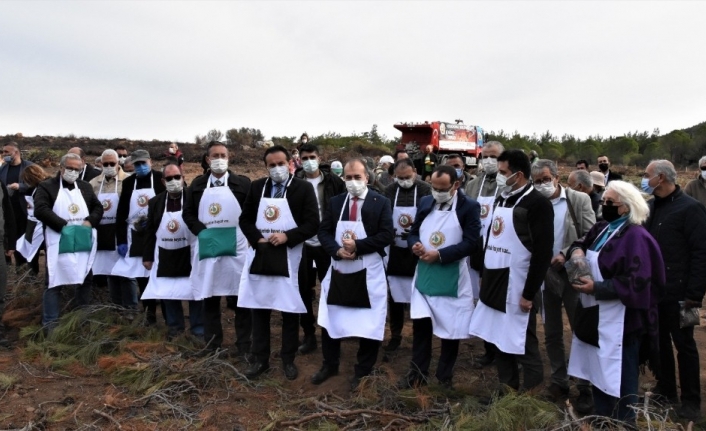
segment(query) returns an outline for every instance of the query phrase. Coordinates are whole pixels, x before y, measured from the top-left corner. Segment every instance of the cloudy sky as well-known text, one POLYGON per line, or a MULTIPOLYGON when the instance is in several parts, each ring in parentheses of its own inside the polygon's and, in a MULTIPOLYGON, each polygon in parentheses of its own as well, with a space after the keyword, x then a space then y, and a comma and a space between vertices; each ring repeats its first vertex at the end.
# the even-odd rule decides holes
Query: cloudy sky
POLYGON ((706 121, 706 25, 706 2, 531 2, 392 2, 296 1, 280 2, 136 2, 1 1, 0 6, 0 134, 18 133, 190 141, 213 128, 255 127, 268 136, 363 132, 375 124, 389 137, 399 136, 392 126, 395 122, 460 119, 488 130, 588 134, 618 135, 628 131, 661 129, 662 133, 706 121))

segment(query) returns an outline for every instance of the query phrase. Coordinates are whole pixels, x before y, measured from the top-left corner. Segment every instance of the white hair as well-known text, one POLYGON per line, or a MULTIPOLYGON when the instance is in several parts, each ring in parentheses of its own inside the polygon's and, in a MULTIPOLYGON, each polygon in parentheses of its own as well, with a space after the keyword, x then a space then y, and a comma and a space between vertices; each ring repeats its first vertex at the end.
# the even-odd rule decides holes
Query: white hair
POLYGON ((673 164, 669 160, 659 159, 657 160, 653 160, 649 163, 654 166, 654 175, 664 174, 667 181, 672 184, 676 184, 677 174, 673 164))
POLYGON ((699 167, 701 167, 706 161, 706 156, 704 156, 700 158, 698 164, 699 162, 699 167))
POLYGON ((69 159, 77 160, 80 161, 83 166, 83 160, 78 154, 72 153, 68 153, 61 157, 60 161, 60 165, 61 167, 65 167, 66 165, 66 161, 69 159))
POLYGON ((628 206, 629 210, 628 219, 629 223, 640 225, 648 218, 649 212, 649 208, 640 192, 633 184, 624 181, 614 180, 608 183, 605 190, 614 190, 618 195, 621 202, 628 206))
POLYGON ((101 157, 107 157, 105 156, 112 157, 119 158, 119 156, 118 154, 115 150, 111 149, 107 149, 102 153, 101 157))
POLYGON ((497 141, 489 141, 484 144, 484 148, 496 147, 498 148, 500 153, 501 153, 506 150, 505 149, 504 146, 501 142, 497 141))

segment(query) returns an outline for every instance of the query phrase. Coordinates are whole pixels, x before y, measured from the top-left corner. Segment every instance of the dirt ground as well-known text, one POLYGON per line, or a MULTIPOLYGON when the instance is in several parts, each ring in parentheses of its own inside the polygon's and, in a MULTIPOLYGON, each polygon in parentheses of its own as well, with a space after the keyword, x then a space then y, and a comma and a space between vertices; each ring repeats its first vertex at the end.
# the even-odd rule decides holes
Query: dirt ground
MULTIPOLYGON (((58 372, 40 359, 26 357, 25 340, 19 340, 19 327, 9 327, 9 337, 13 343, 10 349, 0 349, 0 429, 49 429, 53 430, 100 429, 148 430, 167 429, 257 430, 277 419, 279 410, 301 400, 312 399, 348 400, 355 396, 349 389, 357 347, 357 340, 345 340, 342 346, 340 373, 317 387, 308 380, 322 366, 321 348, 310 354, 297 357, 295 362, 299 369, 299 377, 293 381, 285 380, 278 357, 281 322, 278 313, 273 313, 271 370, 252 383, 234 382, 228 390, 220 389, 194 395, 194 403, 205 403, 195 424, 184 426, 184 422, 172 422, 162 419, 173 413, 140 401, 141 397, 116 384, 97 366, 73 365, 69 372, 58 372), (11 378, 10 384, 4 384, 3 378, 11 378)), ((478 397, 488 396, 495 387, 497 378, 494 366, 478 369, 473 366, 473 358, 483 354, 482 340, 470 339, 462 342, 455 370, 454 386, 466 394, 478 397)), ((380 373, 393 382, 406 373, 411 356, 412 333, 411 322, 406 320, 402 345, 397 352, 387 355, 381 350, 377 365, 380 373)), ((702 397, 706 384, 706 327, 700 326, 694 331, 701 353, 701 375, 692 377, 702 379, 702 397)), ((224 348, 234 343, 233 312, 227 309, 223 300, 224 348)), ((133 352, 138 359, 144 354, 155 353, 169 354, 179 350, 179 345, 165 341, 156 342, 152 351, 133 352)), ((649 372, 641 378, 641 391, 649 389, 655 382, 649 372)), ((201 170, 196 164, 189 164, 186 171, 189 181, 201 170)), ((435 368, 439 350, 439 340, 435 340, 431 373, 435 368)), ((570 329, 565 318, 565 344, 568 352, 571 340, 570 329)), ((265 170, 250 165, 248 176, 263 175, 265 170)), ((166 328, 158 310, 158 332, 166 337, 166 328)), ((236 369, 243 370, 246 365, 239 359, 227 359, 236 369)), ((542 346, 544 340, 541 319, 538 319, 538 335, 542 346)), ((31 318, 34 323, 39 322, 39 310, 36 303, 31 318)), ((545 384, 549 383, 550 370, 545 354, 545 384)), ((8 289, 21 290, 26 287, 21 284, 8 289)), ((106 297, 105 292, 96 292, 96 297, 106 297)), ((572 387, 572 396, 577 396, 576 390, 572 387)))

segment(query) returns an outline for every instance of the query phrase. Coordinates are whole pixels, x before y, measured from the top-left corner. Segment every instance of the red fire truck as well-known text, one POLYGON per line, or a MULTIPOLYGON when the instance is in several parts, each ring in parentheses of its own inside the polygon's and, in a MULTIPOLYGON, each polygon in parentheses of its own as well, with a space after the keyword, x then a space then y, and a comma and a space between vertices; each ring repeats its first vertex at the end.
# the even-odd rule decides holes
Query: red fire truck
POLYGON ((412 159, 418 159, 426 151, 426 147, 432 145, 434 153, 439 155, 441 164, 445 161, 446 155, 454 153, 459 154, 465 157, 465 164, 469 167, 476 166, 482 149, 484 136, 482 128, 478 126, 466 125, 459 119, 452 123, 439 121, 419 123, 398 123, 393 126, 402 132, 400 143, 396 149, 406 150, 412 159))

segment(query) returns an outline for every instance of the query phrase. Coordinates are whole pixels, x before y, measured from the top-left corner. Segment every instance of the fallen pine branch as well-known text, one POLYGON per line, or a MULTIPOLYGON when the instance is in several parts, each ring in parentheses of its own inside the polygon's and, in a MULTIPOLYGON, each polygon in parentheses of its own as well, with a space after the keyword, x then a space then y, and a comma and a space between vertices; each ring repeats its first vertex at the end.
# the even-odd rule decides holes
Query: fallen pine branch
POLYGON ((106 413, 100 411, 94 408, 93 413, 98 415, 112 422, 116 425, 119 430, 123 429, 122 428, 121 424, 114 418, 110 415, 106 413))
POLYGON ((299 425, 314 420, 322 418, 337 418, 360 415, 369 415, 386 416, 411 422, 422 422, 427 420, 427 417, 422 418, 418 417, 407 416, 391 412, 371 410, 372 409, 358 409, 354 410, 343 410, 332 412, 321 412, 309 415, 296 420, 279 422, 279 425, 285 427, 299 425))

